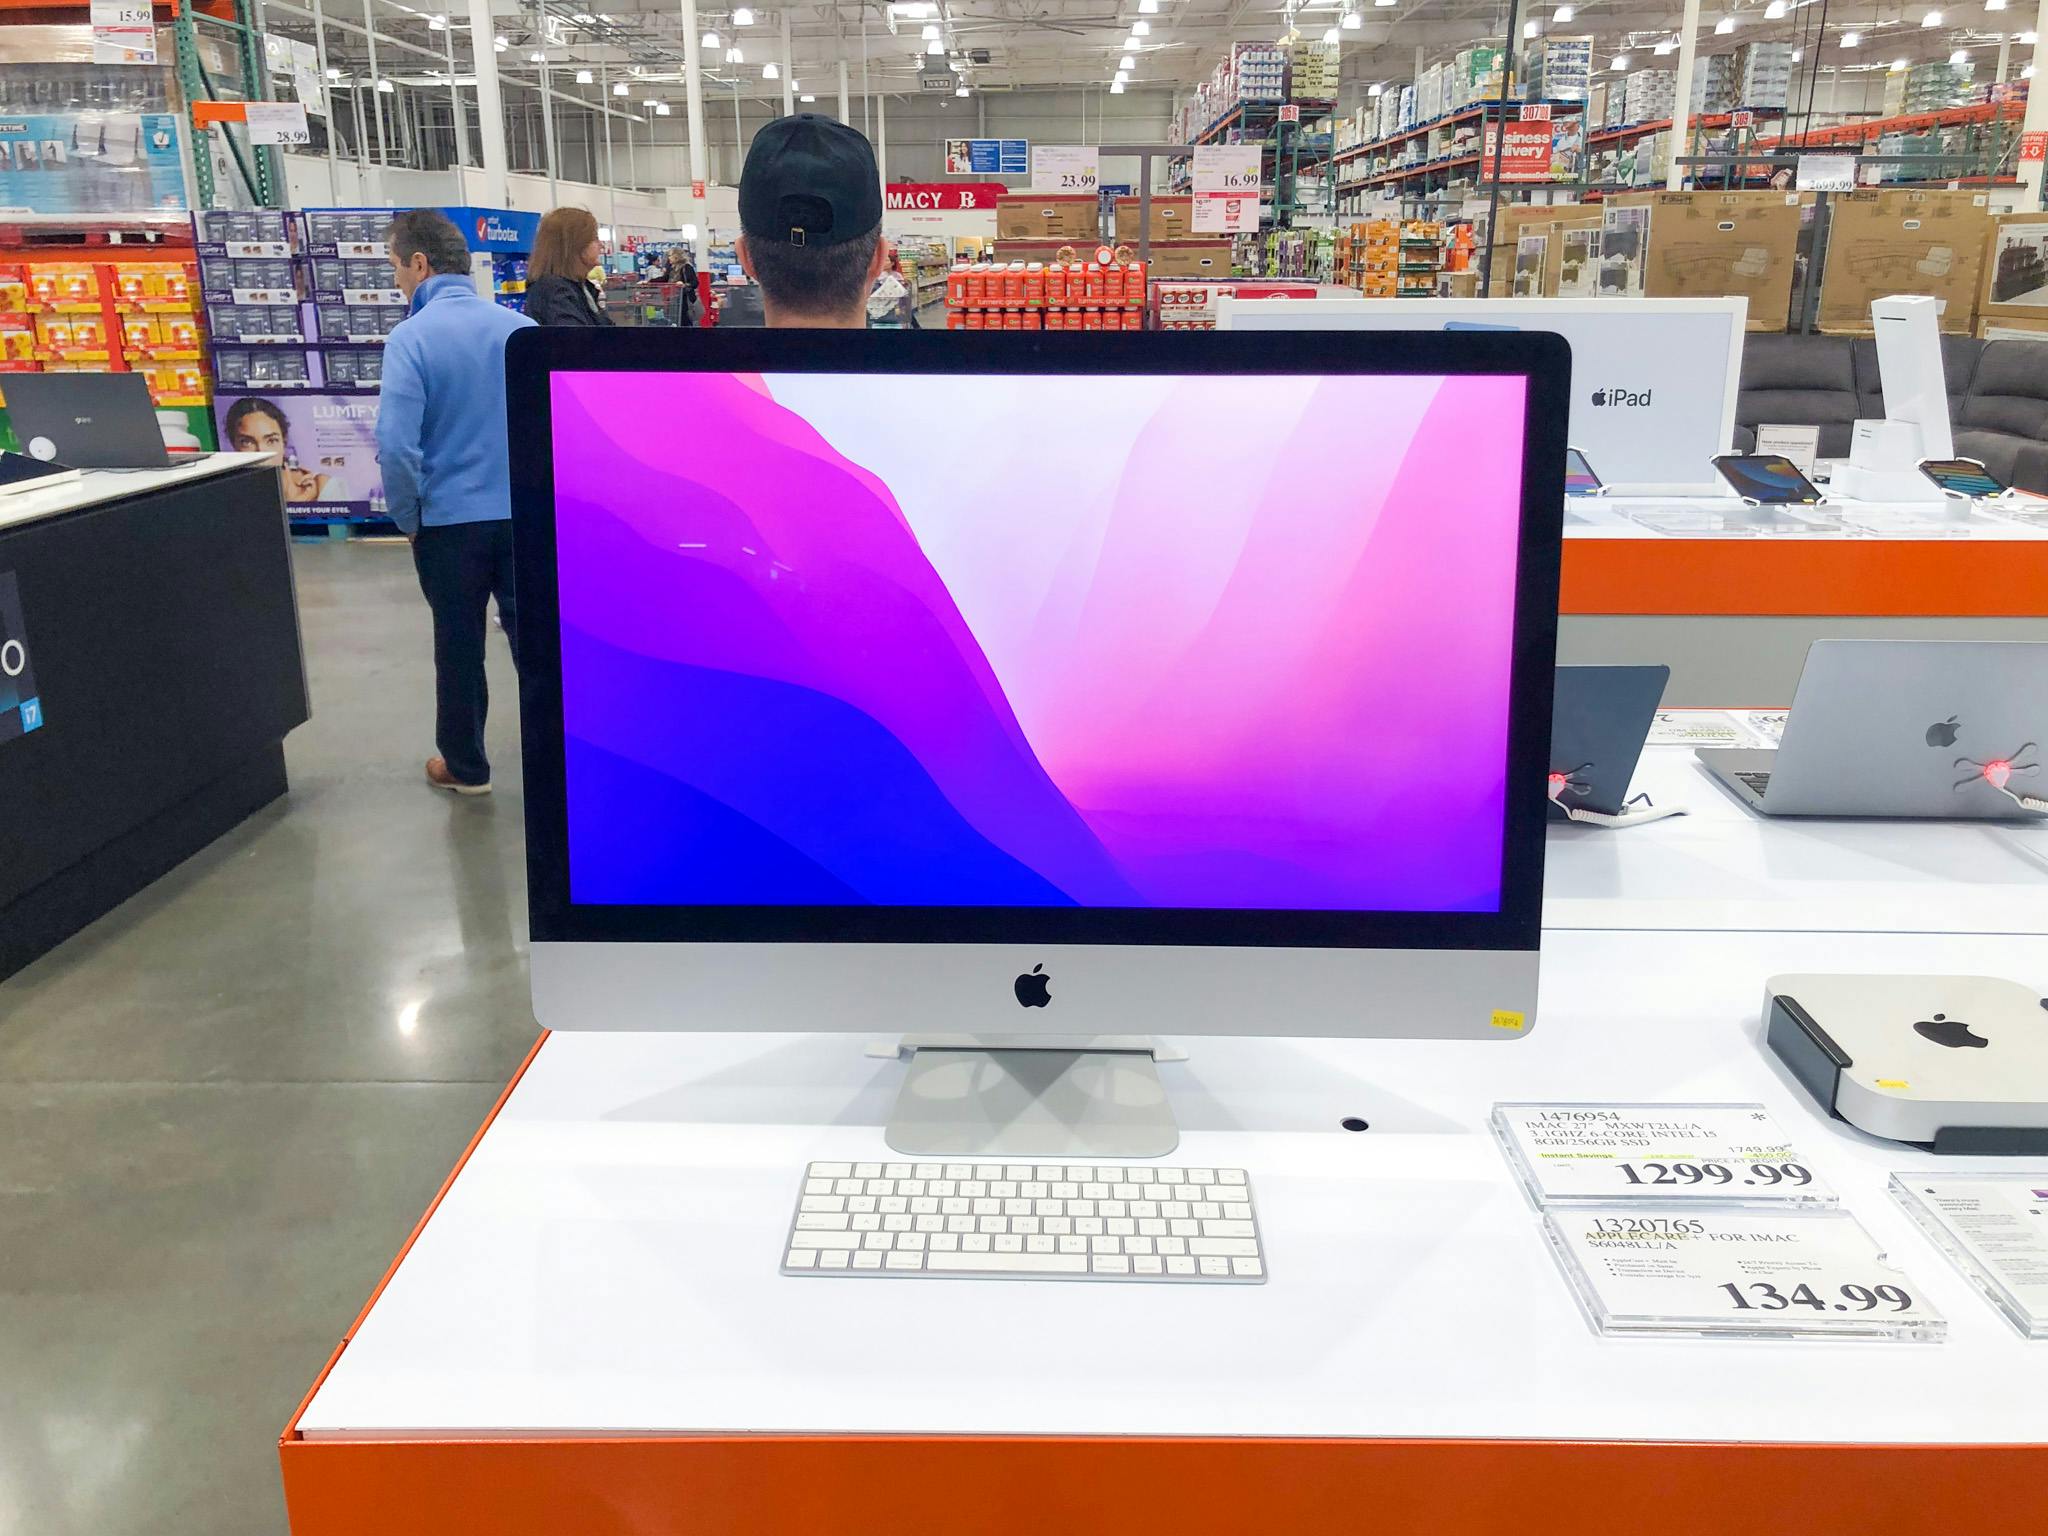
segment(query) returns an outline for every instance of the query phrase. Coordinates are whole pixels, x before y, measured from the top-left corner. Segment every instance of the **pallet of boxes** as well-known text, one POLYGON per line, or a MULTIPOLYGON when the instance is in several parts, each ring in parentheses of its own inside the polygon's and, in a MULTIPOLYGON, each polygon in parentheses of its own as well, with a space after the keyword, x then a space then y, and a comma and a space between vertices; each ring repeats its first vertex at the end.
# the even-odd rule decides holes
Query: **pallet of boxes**
POLYGON ((1932 296, 1941 302, 1940 330, 1953 334, 1972 334, 1993 223, 1984 191, 1868 188, 1833 196, 1817 323, 1820 330, 1833 334, 1871 334, 1870 304, 1875 299, 1897 294, 1932 296))
POLYGON ((1601 209, 1588 204, 1502 206, 1497 213, 1490 265, 1488 297, 1570 297, 1595 295, 1601 209))
POLYGON ((1232 241, 1227 237, 1197 237, 1194 231, 1194 201, 1191 195, 1152 197, 1147 215, 1138 196, 1118 197, 1114 207, 1114 232, 1116 244, 1138 250, 1142 233, 1148 232, 1151 275, 1154 279, 1218 279, 1232 276, 1232 241))
MULTIPOLYGON (((1660 298, 1744 297, 1747 302, 1746 329, 1753 332, 1783 332, 1789 327, 1802 222, 1812 216, 1812 194, 1770 190, 1637 192, 1612 196, 1604 203, 1602 247, 1591 293, 1660 298)), ((1864 302, 1864 329, 1868 329, 1868 304, 1864 302)))

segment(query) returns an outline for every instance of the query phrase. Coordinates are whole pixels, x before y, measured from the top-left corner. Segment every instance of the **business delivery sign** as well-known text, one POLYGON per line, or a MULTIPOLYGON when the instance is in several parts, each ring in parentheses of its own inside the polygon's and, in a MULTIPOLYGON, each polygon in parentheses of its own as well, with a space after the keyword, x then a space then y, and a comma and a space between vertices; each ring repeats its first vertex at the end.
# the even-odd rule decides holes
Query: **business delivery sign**
POLYGON ((16 578, 12 572, 0 570, 0 743, 40 728, 43 721, 16 578))

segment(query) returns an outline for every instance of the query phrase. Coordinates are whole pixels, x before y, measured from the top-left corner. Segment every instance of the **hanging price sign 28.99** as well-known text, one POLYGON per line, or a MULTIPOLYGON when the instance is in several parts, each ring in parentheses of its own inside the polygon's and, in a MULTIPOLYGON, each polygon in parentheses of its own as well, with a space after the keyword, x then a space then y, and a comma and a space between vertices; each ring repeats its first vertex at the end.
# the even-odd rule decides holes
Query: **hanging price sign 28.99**
POLYGON ((1262 148, 1256 145, 1215 145, 1198 147, 1194 153, 1193 178, 1193 228, 1198 233, 1238 233, 1257 229, 1262 175, 1262 148))

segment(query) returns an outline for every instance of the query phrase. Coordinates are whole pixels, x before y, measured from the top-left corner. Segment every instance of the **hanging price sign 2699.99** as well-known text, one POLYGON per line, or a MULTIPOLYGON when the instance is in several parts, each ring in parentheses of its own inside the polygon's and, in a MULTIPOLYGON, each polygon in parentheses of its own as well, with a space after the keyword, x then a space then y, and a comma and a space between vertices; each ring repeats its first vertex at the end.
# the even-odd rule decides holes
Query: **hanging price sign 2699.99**
POLYGON ((1258 227, 1262 171, 1262 148, 1256 145, 1214 145, 1195 148, 1193 170, 1193 228, 1196 233, 1230 234, 1253 231, 1258 227))

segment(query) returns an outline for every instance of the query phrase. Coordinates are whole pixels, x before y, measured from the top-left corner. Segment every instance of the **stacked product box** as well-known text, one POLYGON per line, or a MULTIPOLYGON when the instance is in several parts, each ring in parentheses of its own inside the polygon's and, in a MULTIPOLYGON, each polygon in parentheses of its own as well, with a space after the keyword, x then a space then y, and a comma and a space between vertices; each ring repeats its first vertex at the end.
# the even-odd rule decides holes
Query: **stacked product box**
POLYGON ((1793 73, 1793 44, 1787 40, 1751 42, 1737 53, 1736 106, 1784 108, 1788 101, 1793 73))
POLYGON ((1969 64, 1958 66, 1943 61, 1917 65, 1905 72, 1903 90, 1895 110, 1904 114, 1936 111, 1959 105, 1966 100, 1973 82, 1974 72, 1969 64))
POLYGON ((313 315, 327 385, 331 388, 375 389, 381 382, 382 347, 385 339, 408 312, 403 293, 394 287, 388 263, 379 263, 371 253, 379 247, 390 215, 388 210, 313 210, 305 215, 313 315))
POLYGON ((1672 118, 1676 102, 1674 72, 1670 70, 1645 68, 1632 71, 1625 77, 1626 111, 1625 123, 1636 124, 1672 118))
POLYGON ((1150 286, 1149 302, 1152 327, 1163 330, 1215 330, 1218 321, 1216 299, 1225 294, 1244 299, 1312 300, 1317 296, 1314 283, 1257 280, 1155 279, 1150 286))
POLYGON ((201 284, 206 304, 216 379, 225 391, 257 387, 308 388, 320 382, 303 315, 302 252, 297 215, 267 210, 212 210, 195 215, 201 284))
POLYGON ((1337 45, 1299 39, 1291 45, 1288 99, 1298 102, 1314 102, 1333 101, 1337 98, 1339 65, 1337 45))
POLYGON ((1414 127, 1418 121, 1416 88, 1412 85, 1404 85, 1400 92, 1396 131, 1405 131, 1414 127))
POLYGON ((1444 85, 1449 72, 1448 66, 1440 64, 1429 67, 1420 73, 1415 84, 1414 119, 1415 124, 1431 122, 1446 112, 1444 85))
POLYGON ((1393 219, 1377 219, 1353 223, 1338 233, 1334 253, 1334 274, 1337 280, 1371 297, 1393 297, 1398 290, 1400 221, 1393 219))
POLYGON ((1704 56, 1696 59, 1691 95, 1690 109, 1693 114, 1723 114, 1744 103, 1738 99, 1736 54, 1704 56))
POLYGON ((1045 262, 1014 260, 1004 263, 956 264, 946 276, 947 329, 1058 330, 1142 330, 1147 277, 1145 264, 1136 260, 1088 261, 1076 259, 1045 262))
POLYGON ((1459 106, 1500 97, 1504 50, 1497 45, 1483 44, 1460 50, 1453 58, 1451 64, 1459 106))
POLYGON ((1381 95, 1376 100, 1376 116, 1374 128, 1368 137, 1374 140, 1384 140, 1401 130, 1401 109, 1402 93, 1405 87, 1390 86, 1384 88, 1381 95))
POLYGON ((1230 67, 1235 80, 1235 99, 1238 104, 1279 103, 1288 100, 1288 50, 1275 44, 1240 42, 1233 45, 1230 67))
POLYGON ((1590 36, 1574 37, 1545 37, 1531 46, 1527 57, 1524 99, 1532 101, 1556 101, 1585 102, 1591 89, 1594 39, 1590 36))

